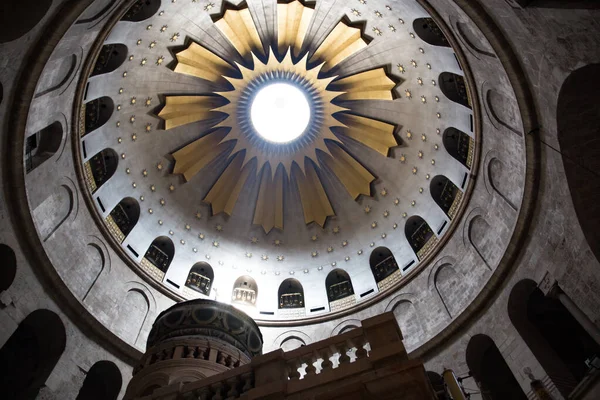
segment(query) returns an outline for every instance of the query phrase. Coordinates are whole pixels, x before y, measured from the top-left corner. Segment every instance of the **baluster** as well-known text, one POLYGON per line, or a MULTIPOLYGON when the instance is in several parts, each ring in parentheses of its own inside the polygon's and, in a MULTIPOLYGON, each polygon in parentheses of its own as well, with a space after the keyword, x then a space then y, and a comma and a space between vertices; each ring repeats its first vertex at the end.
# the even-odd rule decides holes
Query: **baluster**
POLYGON ((187 346, 187 351, 186 358, 195 358, 195 354, 196 354, 197 347, 191 346, 187 346))
POLYGON ((223 354, 224 353, 219 352, 217 356, 217 363, 218 363, 225 366, 226 364, 225 358, 223 354))
POLYGON ((350 358, 347 354, 349 347, 346 343, 341 343, 336 346, 340 354, 339 361, 339 366, 344 365, 350 363, 350 358))
POLYGON ((210 349, 206 348, 204 349, 198 348, 198 352, 196 358, 199 359, 207 360, 210 353, 210 349))
POLYGON ((359 360, 367 357, 368 356, 368 352, 367 351, 364 347, 366 343, 365 337, 361 336, 359 337, 354 339, 354 344, 357 350, 356 351, 356 359, 359 360))
POLYGON ((288 370, 288 376, 290 380, 299 380, 301 375, 299 371, 298 370, 297 360, 290 360, 288 363, 289 372, 288 370))
POLYGON ((305 356, 304 361, 307 365, 305 369, 306 374, 305 378, 311 376, 316 375, 316 368, 313 363, 315 362, 317 357, 314 356, 314 354, 310 354, 305 356))
POLYGON ((321 364, 321 373, 332 369, 333 365, 333 364, 330 359, 331 355, 332 357, 332 352, 330 348, 325 348, 320 351, 320 356, 321 356, 323 360, 321 364))
POLYGON ((229 390, 227 392, 227 400, 232 400, 238 398, 240 394, 238 390, 239 382, 239 376, 235 376, 230 378, 226 381, 229 386, 229 390))
POLYGON ((229 354, 225 360, 225 364, 228 368, 232 368, 233 366, 233 360, 231 356, 229 354))
POLYGON ((212 392, 208 386, 206 386, 195 391, 195 393, 198 398, 198 400, 210 400, 212 397, 212 392))
POLYGON ((242 374, 242 379, 244 380, 244 384, 242 388, 242 393, 246 393, 247 392, 253 388, 252 380, 253 376, 251 372, 246 373, 242 374))
POLYGON ((222 394, 224 387, 224 386, 223 382, 218 382, 212 385, 214 392, 214 393, 211 400, 224 400, 223 394, 222 394))

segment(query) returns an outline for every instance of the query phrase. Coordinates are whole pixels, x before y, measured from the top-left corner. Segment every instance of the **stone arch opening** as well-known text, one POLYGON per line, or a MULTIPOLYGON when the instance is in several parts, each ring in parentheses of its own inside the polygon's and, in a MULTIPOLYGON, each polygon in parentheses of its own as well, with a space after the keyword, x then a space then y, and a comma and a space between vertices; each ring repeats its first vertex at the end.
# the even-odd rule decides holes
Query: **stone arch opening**
POLYGON ((0 292, 6 290, 10 287, 13 282, 16 275, 17 262, 16 261, 16 256, 14 252, 11 247, 5 244, 0 244, 0 264, 3 266, 0 269, 0 292))
POLYGON ((443 175, 437 175, 431 180, 430 187, 430 192, 433 199, 446 215, 452 220, 455 216, 463 196, 462 191, 449 179, 443 175))
POLYGON ((88 134, 104 125, 109 120, 113 113, 114 109, 114 102, 110 97, 105 96, 85 103, 85 119, 84 124, 85 130, 80 134, 83 136, 88 134))
POLYGON ((175 247, 173 241, 169 238, 165 236, 159 236, 151 243, 144 256, 142 262, 143 268, 150 272, 152 276, 160 281, 163 279, 175 255, 175 247))
POLYGON ((396 260, 394 257, 392 252, 386 247, 381 246, 374 249, 370 255, 369 262, 371 271, 380 290, 384 287, 388 287, 384 283, 387 283, 388 278, 395 274, 399 276, 399 268, 396 260), (380 283, 383 283, 381 286, 380 283))
POLYGON ((306 343, 303 339, 296 336, 290 336, 282 341, 280 348, 284 351, 288 352, 304 346, 306 346, 306 343))
POLYGON ((138 0, 133 4, 125 14, 122 19, 123 21, 138 22, 145 20, 153 16, 158 10, 160 8, 161 2, 160 0, 138 0))
POLYGON ((185 286, 197 292, 208 296, 210 293, 214 278, 214 273, 212 267, 208 263, 204 262, 197 262, 191 268, 187 278, 185 286))
POLYGON ((234 283, 232 294, 232 303, 244 304, 248 305, 255 306, 257 298, 258 291, 257 282, 251 277, 246 275, 238 278, 234 283))
POLYGON ((467 345, 466 354, 466 362, 472 375, 479 387, 483 398, 493 400, 503 400, 507 399, 516 400, 527 400, 527 397, 506 362, 493 340, 488 335, 478 334, 472 337, 467 345))
POLYGON ((343 270, 338 268, 331 271, 327 276, 325 282, 328 300, 329 302, 331 311, 334 311, 355 303, 356 300, 354 294, 353 286, 349 275, 343 270))
POLYGON ((445 96, 452 101, 462 105, 470 109, 472 108, 466 81, 464 77, 450 72, 442 72, 439 76, 438 81, 440 89, 445 96))
POLYGON ((24 0, 22 1, 8 1, 4 2, 2 10, 0 14, 0 24, 3 28, 0 32, 0 44, 13 41, 21 37, 33 29, 44 17, 52 4, 52 0, 24 0))
POLYGON ((128 54, 127 46, 123 44, 118 43, 116 44, 107 44, 102 47, 99 54, 90 76, 95 76, 105 74, 112 72, 121 66, 126 59, 128 54))
POLYGON ((600 64, 591 64, 573 71, 562 84, 559 94, 557 108, 557 122, 558 138, 568 185, 579 224, 590 247, 596 258, 600 261, 600 232, 597 228, 600 224, 600 204, 597 200, 597 195, 600 191, 600 137, 597 130, 600 125, 600 116, 598 112, 600 105, 597 94, 600 89, 597 78, 600 73, 600 64))
POLYGON ((122 376, 120 370, 113 362, 104 360, 95 363, 88 372, 76 399, 77 400, 116 400, 121 389, 122 383, 122 376))
POLYGON ((472 165, 475 146, 475 141, 467 134, 453 127, 449 127, 444 131, 442 141, 447 152, 467 168, 470 169, 472 165))
POLYGON ((290 308, 304 308, 305 305, 304 300, 304 291, 302 286, 300 282, 293 278, 288 278, 283 281, 279 286, 278 295, 279 303, 278 305, 279 309, 290 308))
POLYGON ((106 221, 110 231, 121 244, 137 223, 140 215, 140 207, 138 201, 130 196, 121 200, 113 209, 107 217, 106 221))
POLYGON ((585 361, 594 355, 600 354, 600 346, 578 322, 562 303, 556 297, 544 295, 533 280, 526 279, 515 284, 510 294, 508 304, 508 315, 513 325, 563 396, 568 397, 575 387, 590 372, 585 361))
POLYGON ((40 309, 31 313, 21 322, 16 330, 0 350, 0 392, 5 400, 34 400, 55 367, 66 346, 66 333, 65 328, 59 316, 50 310, 40 309))
POLYGON ((63 128, 61 123, 56 121, 41 130, 30 136, 25 141, 25 156, 24 154, 26 173, 30 173, 49 159, 59 150, 62 142, 63 132, 63 128))
POLYGON ((118 166, 119 158, 118 154, 112 149, 104 149, 95 155, 88 161, 84 167, 85 171, 85 176, 92 193, 93 193, 114 175, 118 166))
POLYGON ((431 45, 438 46, 447 47, 451 47, 449 42, 445 36, 442 31, 432 18, 428 17, 424 18, 418 18, 413 21, 413 28, 415 33, 422 40, 431 45))
POLYGON ((427 256, 434 247, 437 242, 437 238, 433 231, 426 221, 419 216, 412 216, 406 221, 405 230, 405 235, 412 249, 417 256, 420 261, 427 256))

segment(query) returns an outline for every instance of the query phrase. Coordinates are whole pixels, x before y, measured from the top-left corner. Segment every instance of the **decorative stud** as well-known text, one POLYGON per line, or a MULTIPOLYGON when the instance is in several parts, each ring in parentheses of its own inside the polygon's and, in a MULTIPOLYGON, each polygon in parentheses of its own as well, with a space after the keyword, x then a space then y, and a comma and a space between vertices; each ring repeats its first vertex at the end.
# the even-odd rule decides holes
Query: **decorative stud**
POLYGON ((405 69, 403 65, 399 64, 397 64, 398 71, 403 74, 405 73, 405 69))
POLYGON ((148 24, 150 25, 147 25, 146 29, 149 30, 152 28, 152 24, 148 24))
POLYGON ((201 212, 197 211, 195 214, 195 218, 200 219, 201 219, 202 215, 201 212))
POLYGON ((136 103, 136 98, 135 96, 131 98, 130 103, 133 105, 137 104, 136 103))
POLYGON ((422 78, 418 77, 417 79, 417 83, 420 85, 423 85, 423 81, 422 78))
POLYGON ((338 264, 334 261, 334 262, 331 263, 331 266, 334 267, 338 264))
POLYGON ((218 232, 222 232, 223 230, 223 226, 221 224, 217 224, 215 227, 215 228, 218 232))
POLYGON ((419 193, 421 193, 422 194, 424 190, 423 187, 420 187, 419 189, 419 193))
POLYGON ((371 207, 368 205, 364 207, 364 212, 367 214, 371 212, 371 207))
POLYGON ((330 253, 334 251, 334 248, 332 246, 328 246, 330 247, 327 247, 327 252, 330 253))
POLYGON ((340 228, 341 227, 337 226, 333 228, 332 229, 332 233, 334 234, 338 234, 340 232, 340 228))
POLYGON ((386 218, 389 216, 389 211, 387 210, 383 212, 383 217, 386 218))
POLYGON ((441 133, 441 130, 438 128, 437 127, 436 132, 438 135, 441 133))
POLYGON ((394 200, 394 205, 397 206, 400 204, 400 200, 401 199, 397 198, 395 199, 394 200))
POLYGON ((318 269, 316 270, 320 271, 324 268, 321 266, 320 266, 316 268, 318 269))
POLYGON ((173 34, 170 39, 171 42, 173 42, 177 41, 178 37, 179 39, 179 34, 178 32, 174 34, 173 34))
POLYGON ((204 6, 204 10, 206 11, 210 11, 215 5, 214 3, 208 3, 208 4, 204 6))
POLYGON ((312 251, 311 253, 311 257, 315 258, 316 257, 317 257, 319 253, 317 252, 319 251, 312 251))
POLYGON ((158 57, 156 61, 156 65, 159 66, 163 63, 164 59, 166 59, 162 55, 158 57))
POLYGON ((124 71, 122 75, 124 78, 127 77, 127 71, 124 71))
POLYGON ((358 255, 362 255, 363 254, 363 250, 361 249, 362 250, 358 250, 357 253, 358 255))
POLYGON ((200 233, 199 232, 198 237, 200 240, 204 240, 205 239, 205 235, 202 233, 200 233))
POLYGON ((182 245, 185 245, 185 240, 181 239, 180 242, 182 245))
POLYGON ((137 188, 137 184, 134 182, 133 181, 132 186, 133 188, 137 188))
POLYGON ((410 37, 414 39, 415 39, 415 37, 414 33, 410 32, 412 33, 409 33, 410 37))
POLYGON ((385 195, 386 197, 388 193, 386 188, 382 188, 380 192, 381 196, 385 197, 385 195))
POLYGON ((441 114, 439 113, 440 112, 436 113, 436 116, 438 119, 441 118, 441 114))
POLYGON ((343 240, 345 241, 342 241, 341 245, 343 246, 341 247, 346 247, 348 245, 348 241, 347 240, 343 240))
POLYGON ((381 236, 384 240, 387 236, 387 234, 386 233, 382 233, 381 236))
POLYGON ((400 24, 404 24, 404 20, 400 18, 398 20, 400 24))
POLYGON ((150 97, 148 97, 145 101, 145 106, 148 107, 150 106, 152 102, 152 98, 150 97))
POLYGON ((175 190, 175 186, 172 184, 170 184, 168 188, 170 192, 173 192, 175 190))
POLYGON ((398 225, 397 223, 394 223, 392 227, 394 228, 392 229, 397 229, 398 225))
POLYGON ((411 99, 412 97, 412 92, 411 94, 410 90, 406 89, 408 90, 405 90, 405 94, 407 98, 411 99))
POLYGON ((419 52, 423 54, 424 54, 424 49, 423 48, 419 48, 419 52))
POLYGON ((428 63, 427 62, 426 67, 431 70, 431 68, 432 68, 430 63, 428 63))
POLYGON ((167 30, 168 26, 169 25, 164 25, 160 28, 160 32, 163 33, 167 30))
POLYGON ((312 240, 310 241, 317 241, 318 239, 318 235, 314 234, 313 234, 310 239, 312 240))
POLYGON ((390 25, 392 24, 388 25, 388 29, 389 28, 391 32, 396 32, 396 28, 392 25, 390 25))
POLYGON ((422 159, 423 157, 423 153, 422 151, 418 151, 418 158, 422 159))
POLYGON ((402 217, 405 218, 407 217, 407 213, 405 212, 403 212, 402 217))
POLYGON ((147 58, 143 58, 140 62, 140 64, 141 66, 145 66, 147 62, 147 58))
POLYGON ((126 174, 130 174, 131 170, 130 172, 130 168, 126 168, 126 170, 125 168, 126 174))
POLYGON ((156 45, 156 41, 151 41, 148 47, 151 49, 155 47, 156 45))
POLYGON ((382 32, 383 33, 379 28, 373 27, 372 31, 378 36, 382 36, 382 32))
POLYGON ((142 174, 145 178, 146 177, 148 176, 148 172, 145 168, 142 172, 142 174))
POLYGON ((149 208, 148 211, 149 214, 153 214, 153 212, 152 208, 149 208))
POLYGON ((405 163, 406 161, 406 155, 402 154, 401 155, 399 159, 399 160, 401 163, 405 163))
POLYGON ((385 6, 388 11, 391 11, 393 9, 388 5, 385 6))
POLYGON ((158 224, 161 225, 163 225, 163 221, 162 220, 158 220, 158 224))
POLYGON ((412 173, 415 174, 418 172, 418 169, 415 165, 412 169, 412 173))
POLYGON ((159 16, 163 16, 164 15, 164 11, 161 10, 158 14, 159 16))
POLYGON ((122 139, 120 136, 117 140, 118 143, 122 143, 122 139))
POLYGON ((159 201, 159 202, 161 206, 165 206, 166 204, 166 200, 165 202, 164 198, 161 198, 159 201))
POLYGON ((346 256, 345 259, 346 262, 350 260, 350 256, 346 256))
POLYGON ((120 127, 121 124, 120 121, 117 121, 116 124, 117 127, 120 127))
POLYGON ((138 46, 142 44, 142 39, 138 39, 136 43, 137 46, 138 44, 138 46))
POLYGON ((145 127, 145 131, 148 132, 150 132, 152 127, 153 126, 149 123, 147 123, 145 127))
POLYGON ((268 259, 268 255, 264 254, 263 255, 262 253, 261 258, 263 261, 267 261, 268 259))
POLYGON ((432 159, 431 162, 432 165, 435 165, 435 159, 432 159))
POLYGON ((415 60, 411 60, 411 65, 416 68, 417 66, 417 62, 415 60))
POLYGON ((304 269, 303 271, 306 275, 309 271, 308 269, 304 269))
POLYGON ((126 155, 125 153, 122 153, 121 156, 122 159, 125 159, 126 155))
POLYGON ((411 201, 411 206, 415 207, 414 206, 416 205, 416 201, 414 200, 411 201))
POLYGON ((282 255, 278 255, 277 257, 277 261, 281 261, 280 262, 284 261, 284 256, 282 255))
POLYGON ((123 88, 119 88, 118 93, 121 94, 125 91, 124 90, 123 88))
POLYGON ((432 81, 431 82, 433 86, 436 86, 436 80, 432 79, 432 81))
POLYGON ((435 150, 439 150, 439 145, 438 144, 434 144, 434 148, 435 150))
POLYGON ((132 61, 134 59, 134 55, 130 55, 129 57, 129 61, 132 61))
POLYGON ((218 248, 219 246, 219 242, 217 241, 213 241, 212 244, 213 246, 218 248))
POLYGON ((374 10, 374 15, 375 13, 376 17, 381 18, 383 17, 383 14, 380 12, 376 10, 375 12, 374 10))
POLYGON ((158 162, 156 166, 157 170, 160 171, 163 169, 163 166, 161 162, 158 162))
POLYGON ((429 180, 430 178, 430 174, 426 174, 425 178, 427 179, 425 180, 429 180))
POLYGON ((421 101, 424 105, 426 102, 426 98, 423 94, 421 97, 421 101))
POLYGON ((441 101, 440 100, 439 96, 435 96, 435 101, 437 102, 441 101))
POLYGON ((184 226, 186 230, 189 230, 187 231, 191 230, 191 226, 189 224, 185 224, 185 226, 184 226))
POLYGON ((375 221, 371 223, 371 228, 374 229, 377 227, 377 222, 375 221))
POLYGON ((422 141, 425 142, 426 142, 427 138, 425 134, 422 134, 421 137, 422 141))
POLYGON ((257 237, 251 237, 250 242, 253 244, 257 244, 259 240, 258 239, 257 237))
POLYGON ((140 198, 140 201, 144 201, 144 199, 145 199, 143 195, 142 195, 138 198, 140 198))
POLYGON ((352 14, 357 17, 360 17, 361 15, 361 13, 356 9, 351 9, 352 14))
POLYGON ((156 188, 155 185, 151 185, 150 188, 151 191, 154 192, 155 192, 156 188))
POLYGON ((135 121, 135 115, 131 115, 133 116, 130 116, 129 120, 131 124, 132 122, 132 125, 135 121))

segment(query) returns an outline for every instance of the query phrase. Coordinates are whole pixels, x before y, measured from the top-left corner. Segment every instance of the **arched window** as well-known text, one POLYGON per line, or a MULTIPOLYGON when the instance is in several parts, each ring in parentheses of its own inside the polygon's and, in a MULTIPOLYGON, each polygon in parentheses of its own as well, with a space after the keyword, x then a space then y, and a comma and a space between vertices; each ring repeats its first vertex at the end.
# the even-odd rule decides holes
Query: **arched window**
MULTIPOLYGON (((596 259, 600 261, 600 202, 597 201, 597 193, 600 193, 600 180, 597 175, 600 170, 600 140, 598 140, 598 128, 600 124, 600 101, 597 94, 597 85, 591 85, 590 82, 596 82, 600 72, 600 63, 587 65, 572 72, 566 79, 562 85, 559 94, 556 113, 557 119, 558 140, 560 147, 564 169, 575 212, 584 235, 596 259)), ((600 7, 599 2, 594 3, 600 7)))
POLYGON ((185 286, 199 293, 206 295, 210 295, 210 290, 212 286, 214 275, 213 270, 209 264, 205 262, 198 262, 192 266, 187 278, 185 286))
POLYGON ((524 393, 497 347, 491 338, 485 335, 477 334, 471 338, 467 346, 466 353, 466 362, 473 377, 479 386, 481 392, 482 398, 492 400, 527 400, 527 396, 524 393))
POLYGON ((124 44, 109 44, 103 46, 99 54, 91 74, 93 76, 109 73, 117 69, 124 62, 127 57, 128 49, 124 44))
POLYGON ((279 309, 290 308, 304 308, 304 293, 303 288, 299 281, 292 278, 288 278, 282 282, 280 286, 278 291, 279 301, 279 309))
POLYGON ((512 323, 534 355, 547 373, 563 396, 568 397, 575 387, 590 372, 585 361, 596 355, 600 354, 600 347, 557 298, 545 296, 534 281, 526 279, 517 283, 511 291, 508 303, 508 314, 512 323))
POLYGON ((60 317, 53 312, 45 309, 41 309, 32 312, 21 322, 16 330, 0 350, 0 392, 5 400, 35 400, 40 389, 45 383, 65 349, 66 341, 66 332, 60 317))
POLYGON ((432 250, 437 242, 437 237, 424 219, 419 216, 412 216, 407 221, 405 227, 405 234, 412 249, 420 260, 424 259, 432 250))
POLYGON ((450 47, 450 45, 447 39, 439 27, 431 17, 427 17, 425 18, 418 18, 413 21, 413 28, 415 32, 422 40, 431 45, 437 46, 450 47))
POLYGON ((471 108, 471 104, 467 87, 466 82, 464 77, 450 72, 442 72, 438 79, 440 88, 443 94, 449 99, 466 107, 471 108))
POLYGON ((386 247, 378 247, 373 250, 369 259, 370 267, 379 289, 382 290, 391 286, 400 279, 400 271, 396 261, 391 251, 386 247))
POLYGON ((110 231, 118 242, 122 243, 127 236, 138 222, 140 214, 140 210, 139 203, 134 198, 128 197, 121 200, 110 213, 106 218, 106 223, 110 231))
POLYGON ((436 203, 444 212, 452 220, 456 214, 463 195, 462 191, 451 181, 446 177, 442 175, 437 175, 431 180, 430 187, 430 192, 432 197, 436 203))
POLYGON ((331 311, 336 311, 347 307, 356 303, 352 282, 348 274, 343 269, 333 269, 327 276, 325 281, 328 299, 331 311))
POLYGON ((474 139, 467 134, 453 127, 448 127, 443 134, 443 145, 448 153, 466 167, 470 169, 472 165, 475 143, 474 139))
POLYGON ((4 244, 0 244, 0 265, 3 265, 0 269, 0 292, 1 292, 9 288, 13 282, 16 274, 16 266, 17 266, 15 253, 10 246, 4 244))
POLYGON ((85 115, 84 132, 81 132, 82 137, 83 136, 103 126, 110 118, 114 110, 114 101, 109 97, 104 96, 86 103, 85 106, 85 115))
POLYGON ((142 268, 158 281, 162 281, 175 255, 175 249, 174 244, 171 239, 165 236, 160 236, 153 241, 146 252, 141 263, 142 268))
POLYGON ((93 193, 112 177, 117 168, 119 158, 116 152, 112 149, 105 149, 92 157, 89 161, 85 163, 84 168, 86 180, 88 184, 89 190, 93 193))
POLYGON ((57 121, 28 137, 25 142, 25 162, 26 172, 28 173, 32 171, 54 155, 59 149, 62 142, 63 130, 61 123, 57 121))
POLYGON ((87 374, 76 400, 116 400, 121 389, 122 383, 122 376, 118 367, 112 361, 97 361, 90 369, 87 374))
POLYGON ((232 294, 232 303, 244 304, 254 306, 256 302, 258 291, 257 285, 254 279, 249 276, 242 276, 237 279, 234 284, 232 294))
POLYGON ((145 20, 153 16, 158 10, 160 8, 161 2, 160 0, 138 0, 133 4, 123 17, 122 20, 125 21, 137 22, 145 20))

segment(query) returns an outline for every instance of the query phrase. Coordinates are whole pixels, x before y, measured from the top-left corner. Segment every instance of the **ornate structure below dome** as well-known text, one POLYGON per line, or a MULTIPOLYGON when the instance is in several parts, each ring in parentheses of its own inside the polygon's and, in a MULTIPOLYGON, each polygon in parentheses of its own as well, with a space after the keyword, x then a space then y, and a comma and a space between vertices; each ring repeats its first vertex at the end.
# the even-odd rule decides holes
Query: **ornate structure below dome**
POLYGON ((153 325, 147 343, 147 350, 139 364, 135 369, 125 397, 127 399, 148 395, 158 388, 175 383, 186 383, 212 376, 249 363, 252 357, 261 354, 263 341, 259 328, 253 320, 244 313, 228 305, 209 300, 198 299, 177 304, 162 312, 153 325))

